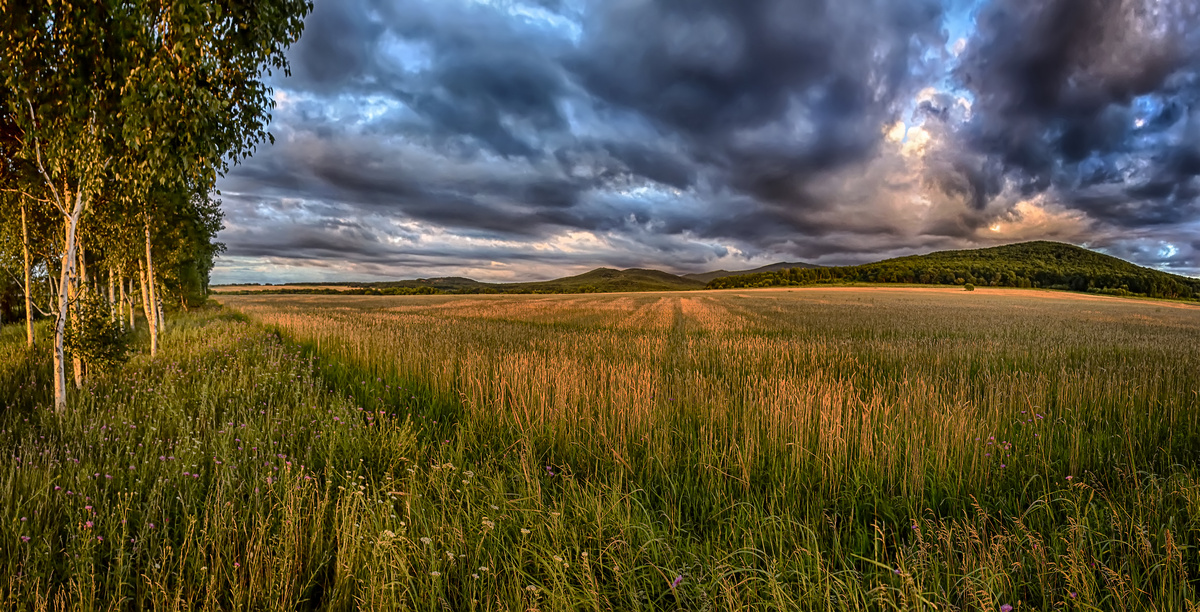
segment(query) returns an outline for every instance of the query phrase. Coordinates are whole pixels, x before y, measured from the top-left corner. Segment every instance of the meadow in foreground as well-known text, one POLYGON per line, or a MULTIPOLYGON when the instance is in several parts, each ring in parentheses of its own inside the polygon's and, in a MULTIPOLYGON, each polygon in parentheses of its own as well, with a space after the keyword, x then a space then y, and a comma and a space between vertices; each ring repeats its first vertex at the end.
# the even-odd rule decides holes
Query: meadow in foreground
POLYGON ((8 607, 335 609, 986 609, 1196 609, 1200 589, 1200 310, 1172 304, 998 290, 823 289, 638 295, 361 297, 229 296, 220 299, 252 320, 217 311, 176 318, 158 360, 141 357, 94 385, 62 416, 48 410, 45 364, 23 350, 8 329, 0 343, 0 384, 5 402, 0 441, 13 455, 3 475, 0 574, 8 607))

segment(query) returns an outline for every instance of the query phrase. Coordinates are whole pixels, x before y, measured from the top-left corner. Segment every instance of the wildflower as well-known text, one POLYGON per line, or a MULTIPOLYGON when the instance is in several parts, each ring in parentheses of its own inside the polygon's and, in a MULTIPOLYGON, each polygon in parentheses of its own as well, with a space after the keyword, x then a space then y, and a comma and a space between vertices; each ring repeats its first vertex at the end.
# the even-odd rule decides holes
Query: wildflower
POLYGON ((1012 605, 1008 604, 1004 604, 1000 606, 1000 612, 1010 612, 1014 609, 1012 605))
POLYGON ((682 575, 677 575, 674 579, 670 584, 670 589, 675 589, 680 586, 684 579, 682 575))
POLYGON ((1066 480, 1070 481, 1073 480, 1073 476, 1069 475, 1067 477, 1066 475, 1066 480))
POLYGON ((94 526, 93 522, 91 521, 87 521, 85 524, 85 528, 90 529, 94 526))
POLYGON ((521 528, 520 531, 523 535, 527 535, 531 533, 531 531, 530 530, 525 528, 521 528))
POLYGON ((233 567, 236 569, 240 568, 240 563, 238 562, 234 562, 233 567))
POLYGON ((423 537, 419 540, 424 544, 429 546, 432 542, 431 538, 427 537, 423 537))
POLYGON ((441 575, 440 572, 436 571, 432 571, 431 573, 430 571, 430 576, 435 577, 437 577, 441 575))
POLYGON ((26 543, 30 541, 31 540, 30 536, 20 536, 21 541, 26 543))

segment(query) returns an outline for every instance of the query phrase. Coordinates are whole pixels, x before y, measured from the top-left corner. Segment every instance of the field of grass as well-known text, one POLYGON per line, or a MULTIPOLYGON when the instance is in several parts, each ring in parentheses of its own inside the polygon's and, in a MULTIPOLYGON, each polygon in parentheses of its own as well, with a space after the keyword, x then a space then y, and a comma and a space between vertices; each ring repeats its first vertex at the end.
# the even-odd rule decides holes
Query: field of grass
POLYGON ((63 416, 50 412, 46 358, 24 352, 16 328, 0 334, 0 443, 13 454, 1 476, 0 599, 10 608, 551 610, 702 609, 1197 610, 1200 593, 1200 308, 1178 304, 1043 292, 989 289, 827 288, 817 289, 556 296, 222 296, 227 308, 174 318, 159 359, 136 356, 123 370, 96 379, 63 416))

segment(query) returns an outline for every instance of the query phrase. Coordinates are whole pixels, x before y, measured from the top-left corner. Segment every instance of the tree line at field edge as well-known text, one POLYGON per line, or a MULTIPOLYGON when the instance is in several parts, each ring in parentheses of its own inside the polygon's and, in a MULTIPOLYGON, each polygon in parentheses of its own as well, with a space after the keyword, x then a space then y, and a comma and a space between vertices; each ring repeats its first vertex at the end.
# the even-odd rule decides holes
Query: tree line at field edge
POLYGON ((214 258, 224 247, 214 239, 223 224, 215 182, 232 165, 250 156, 259 143, 272 139, 266 130, 274 100, 266 79, 273 71, 288 73, 285 49, 299 38, 311 0, 131 0, 87 2, 0 2, 0 163, 0 317, 25 319, 27 346, 35 348, 34 318, 51 318, 55 410, 66 408, 68 367, 73 370, 75 387, 122 352, 122 342, 135 323, 134 304, 139 304, 149 332, 151 355, 157 354, 164 308, 187 308, 204 301, 214 258))
POLYGON ((896 258, 864 265, 814 268, 798 268, 747 275, 717 278, 708 283, 707 289, 720 289, 795 286, 858 283, 889 283, 1058 289, 1121 296, 1137 296, 1174 299, 1200 299, 1200 280, 1138 266, 1120 259, 1071 245, 1044 241, 1037 241, 984 249, 936 252, 931 254, 896 258))

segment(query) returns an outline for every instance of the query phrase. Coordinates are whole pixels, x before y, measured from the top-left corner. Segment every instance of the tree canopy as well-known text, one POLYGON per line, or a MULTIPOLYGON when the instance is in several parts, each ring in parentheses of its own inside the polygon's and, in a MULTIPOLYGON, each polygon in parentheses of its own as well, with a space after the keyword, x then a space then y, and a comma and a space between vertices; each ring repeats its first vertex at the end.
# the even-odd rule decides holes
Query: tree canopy
MULTIPOLYGON (((204 299, 214 258, 222 247, 214 239, 221 226, 220 202, 214 198, 216 179, 270 137, 267 131, 273 100, 266 77, 289 68, 284 52, 299 36, 311 4, 308 0, 118 0, 63 1, 9 0, 0 4, 0 190, 5 222, 0 228, 0 267, 21 269, 22 274, 9 274, 25 295, 25 312, 40 300, 55 318, 54 334, 56 407, 65 407, 65 362, 71 356, 77 385, 86 373, 85 351, 64 352, 68 327, 100 320, 85 310, 106 300, 109 320, 133 321, 133 296, 139 296, 150 332, 152 353, 156 350, 164 302, 186 308, 204 299)), ((92 337, 75 328, 72 337, 92 337)), ((0 283, 0 299, 10 288, 0 283)))

